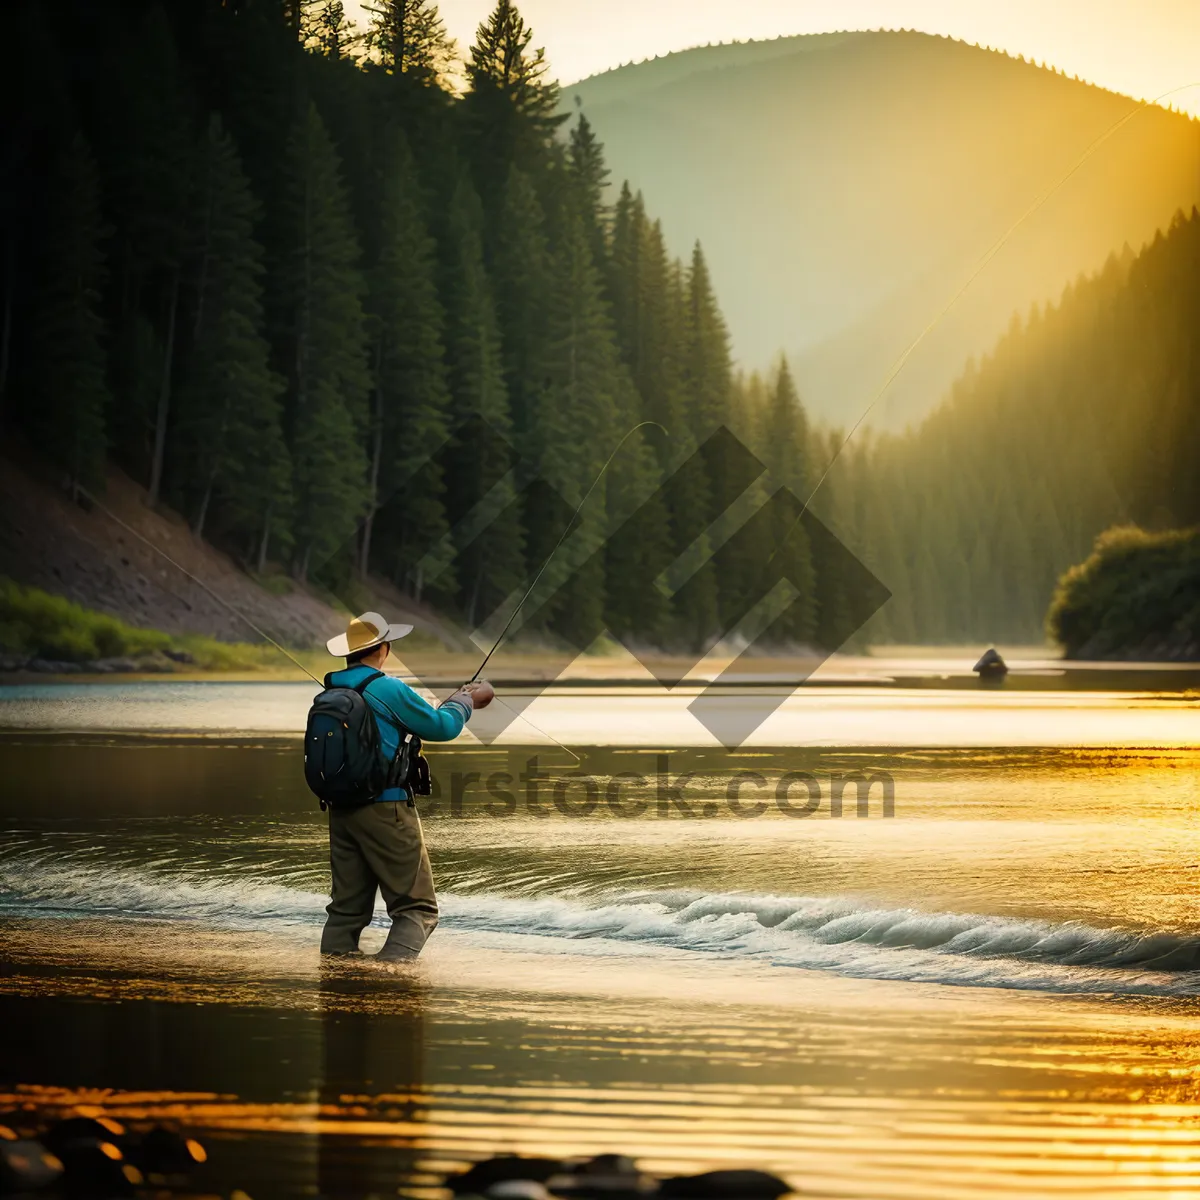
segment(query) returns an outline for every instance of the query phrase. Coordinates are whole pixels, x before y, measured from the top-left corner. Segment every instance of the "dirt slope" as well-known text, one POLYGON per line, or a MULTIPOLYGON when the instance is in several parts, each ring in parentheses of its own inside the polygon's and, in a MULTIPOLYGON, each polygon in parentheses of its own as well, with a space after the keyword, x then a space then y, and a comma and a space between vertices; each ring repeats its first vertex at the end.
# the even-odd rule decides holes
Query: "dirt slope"
MULTIPOLYGON (((230 641, 258 641, 250 629, 212 597, 97 508, 82 508, 20 445, 9 440, 0 454, 0 575, 38 587, 141 627, 176 633, 199 633, 230 641)), ((280 577, 268 592, 227 556, 193 535, 184 520, 170 510, 152 511, 145 506, 145 491, 116 468, 110 468, 102 504, 279 641, 295 646, 317 645, 345 626, 345 611, 330 599, 280 577)), ((417 610, 387 585, 375 583, 355 600, 373 597, 379 605, 441 638, 445 634, 433 613, 417 610)))

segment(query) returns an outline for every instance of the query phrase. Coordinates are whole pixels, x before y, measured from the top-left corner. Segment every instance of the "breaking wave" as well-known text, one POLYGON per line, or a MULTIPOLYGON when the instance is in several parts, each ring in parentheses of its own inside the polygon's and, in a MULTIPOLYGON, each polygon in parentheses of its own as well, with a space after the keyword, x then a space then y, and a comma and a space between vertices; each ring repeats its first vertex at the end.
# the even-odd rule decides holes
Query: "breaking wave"
MULTIPOLYGON (((1200 936, 1185 931, 1102 928, 1081 923, 873 906, 851 897, 801 897, 677 892, 626 893, 593 902, 555 897, 533 899, 491 894, 441 894, 442 927, 478 937, 493 934, 530 936, 532 950, 573 954, 622 944, 854 976, 917 982, 1071 992, 1191 996, 1200 994, 1200 936)), ((325 895, 261 875, 241 876, 165 871, 29 853, 0 862, 0 912, 27 917, 108 917, 125 919, 195 921, 216 926, 259 929, 274 922, 314 927, 324 918, 325 895)))

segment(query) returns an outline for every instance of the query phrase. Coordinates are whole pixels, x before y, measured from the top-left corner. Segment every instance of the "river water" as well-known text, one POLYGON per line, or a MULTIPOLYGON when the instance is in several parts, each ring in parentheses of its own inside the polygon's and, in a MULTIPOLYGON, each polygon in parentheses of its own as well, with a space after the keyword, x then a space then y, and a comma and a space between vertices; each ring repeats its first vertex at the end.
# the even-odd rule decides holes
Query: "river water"
MULTIPOLYGON (((48 1111, 91 1106, 134 1121, 168 1117, 197 1130, 210 1146, 214 1176, 261 1196, 439 1194, 443 1172, 488 1154, 626 1152, 663 1173, 741 1164, 779 1171, 804 1195, 852 1197, 1185 1196, 1200 1188, 1200 752, 1195 747, 1199 702, 1182 694, 951 692, 887 688, 805 689, 736 751, 715 747, 677 699, 609 688, 543 696, 493 742, 432 749, 437 795, 422 805, 443 921, 416 967, 319 963, 315 951, 328 888, 323 819, 299 777, 297 733, 312 686, 166 683, 0 687, 0 1014, 6 1033, 0 1104, 31 1102, 48 1111)), ((383 915, 363 940, 382 941, 383 915)))

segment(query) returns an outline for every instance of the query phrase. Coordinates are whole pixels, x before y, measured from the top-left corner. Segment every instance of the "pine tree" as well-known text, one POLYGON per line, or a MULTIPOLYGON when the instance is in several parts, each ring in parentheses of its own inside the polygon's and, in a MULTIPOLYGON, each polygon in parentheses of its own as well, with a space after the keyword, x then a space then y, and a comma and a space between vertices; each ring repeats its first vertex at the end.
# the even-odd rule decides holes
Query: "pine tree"
POLYGON ((98 310, 106 271, 101 247, 106 231, 101 218, 97 167, 85 140, 78 133, 59 153, 54 164, 30 317, 26 355, 29 424, 42 451, 65 470, 72 485, 103 486, 106 442, 104 416, 108 400, 102 342, 103 324, 98 310))
POLYGON ((797 392, 787 359, 781 358, 774 386, 771 391, 765 416, 764 442, 762 449, 764 461, 776 481, 788 487, 798 495, 802 501, 806 500, 810 482, 807 458, 809 437, 807 418, 797 392))
POLYGON ((682 300, 679 274, 667 254, 662 228, 660 222, 638 221, 635 209, 635 233, 639 238, 636 254, 636 275, 632 300, 637 316, 631 365, 632 375, 642 397, 649 417, 660 422, 670 433, 672 450, 678 458, 692 446, 691 431, 685 416, 683 365, 686 314, 682 300))
MULTIPOLYGON (((623 304, 637 313, 631 329, 634 342, 630 370, 643 402, 646 416, 662 425, 669 433, 661 441, 663 470, 670 474, 697 449, 698 440, 689 421, 685 373, 688 333, 688 309, 683 266, 669 258, 660 221, 648 222, 638 202, 634 203, 630 233, 639 240, 628 260, 636 265, 636 278, 623 304)), ((704 532, 717 516, 714 492, 702 475, 688 475, 672 485, 668 525, 672 547, 678 556, 690 552, 703 562, 710 556, 704 532)), ((693 575, 684 591, 673 599, 674 622, 680 643, 694 649, 705 647, 721 631, 716 571, 710 567, 693 575)))
MULTIPOLYGON (((636 367, 639 360, 642 314, 641 294, 642 252, 646 237, 646 217, 643 200, 640 193, 635 197, 625 181, 614 211, 611 248, 607 263, 606 289, 619 351, 632 379, 636 379, 636 367)), ((643 401, 642 415, 647 414, 643 401)))
MULTIPOLYGON (((106 70, 84 72, 77 56, 65 63, 63 88, 42 81, 36 133, 0 139, 18 180, 1 179, 0 387, 17 383, 38 443, 78 477, 98 479, 99 447, 109 439, 119 460, 180 506, 199 531, 259 563, 287 554, 297 575, 338 584, 355 570, 384 570, 412 593, 482 622, 540 566, 599 467, 628 430, 650 417, 670 431, 644 430, 625 443, 545 577, 542 598, 524 612, 532 627, 579 642, 604 624, 634 645, 705 647, 755 603, 783 564, 805 599, 777 635, 835 645, 852 610, 831 544, 795 514, 834 452, 829 431, 811 432, 786 363, 772 379, 732 379, 728 336, 701 247, 683 265, 628 184, 610 209, 603 149, 582 112, 567 131, 543 55, 514 5, 502 0, 479 29, 462 98, 445 85, 450 42, 430 0, 371 0, 368 55, 363 60, 343 0, 146 6, 133 35, 72 3, 49 16, 80 46, 92 38, 106 70), (728 531, 706 532, 746 481, 712 453, 685 488, 674 473, 720 423, 735 430, 797 498, 754 492, 762 518, 666 599, 652 582, 672 559, 700 562, 728 531), (71 93, 93 120, 111 243, 88 214, 96 184, 50 182, 40 155, 68 129, 71 93), (52 240, 38 237, 39 218, 64 229, 87 287, 71 292, 52 240), (96 354, 112 346, 106 428, 96 425, 105 379, 96 354), (112 252, 111 286, 102 291, 101 243, 112 252), (199 113, 222 112, 199 138, 199 113), (610 537, 644 503, 636 526, 610 537)), ((856 436, 818 496, 818 512, 897 595, 869 632, 895 639, 1035 635, 1053 580, 1118 518, 1156 526, 1200 520, 1200 478, 1192 468, 1200 438, 1200 357, 1191 352, 1200 313, 1200 217, 1180 218, 1140 255, 1125 251, 1054 304, 1020 319, 919 430, 897 437, 856 436)), ((54 55, 25 53, 37 63, 10 93, 20 96, 54 55)))
MULTIPOLYGON (((437 289, 436 246, 426 226, 415 164, 404 135, 392 130, 386 144, 380 185, 379 248, 371 273, 368 305, 371 314, 374 385, 371 438, 371 499, 361 546, 360 570, 365 574, 370 567, 374 513, 382 508, 381 547, 394 579, 420 599, 425 582, 419 567, 423 552, 448 531, 445 503, 445 485, 437 458, 425 461, 449 435, 450 397, 446 373, 444 337, 445 316, 437 289), (412 463, 423 462, 418 476, 412 476, 412 463)), ((441 582, 445 590, 454 587, 451 572, 441 582)))
POLYGON ((728 331, 717 304, 706 262, 700 245, 696 242, 687 279, 687 319, 682 369, 688 425, 694 437, 702 438, 719 424, 727 420, 731 409, 732 367, 730 356, 728 331))
POLYGON ((290 510, 290 467, 281 428, 283 380, 269 368, 269 348, 262 332, 262 251, 253 236, 258 210, 232 140, 215 113, 210 119, 199 158, 200 168, 192 226, 195 231, 191 351, 180 393, 179 414, 173 437, 173 459, 178 465, 175 489, 192 513, 195 533, 203 535, 214 503, 221 511, 223 530, 252 551, 251 560, 263 561, 273 534, 285 534, 290 510))
POLYGON ((819 480, 828 467, 828 472, 809 509, 829 530, 836 542, 810 539, 816 594, 816 621, 813 638, 816 645, 827 650, 837 650, 857 632, 864 597, 859 594, 859 575, 843 557, 842 548, 852 553, 859 540, 854 521, 851 466, 849 458, 840 454, 844 439, 842 431, 828 431, 823 435, 813 434, 808 457, 814 478, 819 480))
POLYGON ((471 627, 485 620, 525 577, 519 502, 511 475, 513 463, 508 444, 512 429, 494 301, 483 258, 482 209, 477 192, 464 177, 455 191, 448 222, 450 255, 445 290, 449 318, 447 344, 455 428, 452 474, 448 484, 447 507, 453 527, 463 520, 480 501, 489 496, 498 511, 488 527, 467 545, 459 545, 459 604, 471 627))
MULTIPOLYGON (((554 264, 555 279, 546 352, 548 383, 542 415, 540 475, 551 482, 575 510, 623 431, 617 425, 622 374, 584 217, 576 212, 565 212, 554 264)), ((563 573, 588 558, 564 592, 557 626, 576 635, 602 626, 605 605, 603 557, 595 554, 607 529, 604 483, 594 489, 581 513, 572 544, 576 554, 553 566, 563 573)), ((537 530, 537 513, 531 513, 530 544, 549 552, 552 530, 537 530)))
MULTIPOLYGON (((764 516, 744 524, 727 543, 721 554, 722 570, 717 578, 719 626, 727 631, 752 607, 774 583, 763 575, 764 567, 773 567, 774 544, 771 539, 773 524, 764 516)), ((729 401, 723 421, 733 434, 761 461, 760 430, 767 392, 760 374, 754 372, 731 381, 729 401)), ((737 486, 726 464, 717 463, 713 472, 713 491, 728 503, 737 486)), ((756 512, 766 514, 774 487, 764 475, 750 486, 752 503, 756 512)))
MULTIPOLYGON (((634 644, 663 645, 672 639, 673 605, 653 583, 670 555, 672 539, 669 512, 657 488, 662 479, 662 464, 671 460, 671 435, 650 427, 634 436, 613 464, 609 494, 610 519, 617 528, 644 504, 635 528, 626 527, 611 540, 606 550, 606 618, 611 632, 634 644)), ((618 395, 621 432, 651 418, 646 400, 635 384, 632 373, 641 341, 641 252, 646 233, 646 219, 641 196, 634 197, 626 181, 614 210, 611 253, 607 259, 605 284, 616 349, 624 370, 618 395)))
POLYGON ((293 468, 295 571, 300 580, 326 565, 336 555, 351 555, 354 531, 366 507, 366 460, 364 448, 369 383, 359 255, 336 151, 315 106, 310 104, 295 124, 288 142, 287 187, 283 226, 285 257, 278 270, 279 307, 287 316, 287 356, 289 371, 288 421, 293 468))
POLYGON ((162 348, 147 499, 151 506, 158 504, 164 480, 163 472, 178 351, 181 287, 187 241, 187 213, 192 165, 188 156, 193 140, 178 53, 168 17, 158 3, 151 6, 116 69, 122 86, 123 111, 109 129, 110 189, 117 233, 115 247, 121 313, 130 322, 134 311, 143 311, 152 322, 162 348))
POLYGON ((436 5, 428 0, 381 0, 378 4, 365 6, 371 18, 365 40, 369 49, 388 74, 402 77, 419 84, 436 84, 440 82, 451 64, 454 54, 454 42, 448 35, 436 5))
POLYGON ((496 221, 492 270, 505 366, 505 380, 512 416, 514 433, 522 458, 534 463, 544 456, 543 423, 549 415, 544 406, 547 384, 546 346, 550 313, 553 307, 551 256, 543 208, 527 174, 512 165, 503 193, 496 221))
MULTIPOLYGON (((634 432, 617 453, 607 474, 606 505, 609 528, 614 531, 604 547, 605 591, 605 622, 610 632, 635 646, 663 646, 674 640, 672 603, 654 584, 664 565, 672 560, 669 512, 658 489, 662 481, 659 448, 664 435, 652 426, 634 432), (637 516, 632 526, 625 523, 637 516)), ((623 364, 618 365, 617 418, 612 453, 618 442, 645 419, 641 400, 623 364)))
MULTIPOLYGON (((698 443, 711 436, 719 426, 729 427, 733 408, 732 373, 728 331, 716 300, 703 251, 697 241, 685 280, 685 311, 681 360, 682 416, 691 438, 698 443)), ((754 566, 746 557, 763 551, 746 532, 724 555, 721 562, 730 564, 714 574, 718 612, 717 627, 724 628, 740 614, 747 574, 754 566)), ((745 488, 724 454, 710 460, 706 503, 715 522, 745 488)))
POLYGON ((1058 303, 1015 317, 990 355, 966 368, 942 407, 906 435, 882 441, 873 464, 873 527, 886 532, 880 576, 896 595, 879 627, 895 638, 1038 640, 1057 575, 1087 555, 1096 534, 1114 524, 1140 520, 1158 528, 1196 520, 1194 472, 1182 466, 1200 444, 1195 357, 1190 351, 1197 315, 1200 220, 1180 217, 1139 256, 1115 254, 1097 275, 1068 286, 1058 303))
POLYGON ((300 40, 306 47, 327 58, 337 60, 353 58, 365 35, 356 32, 356 23, 347 17, 343 0, 305 0, 300 17, 300 40))
MULTIPOLYGON (((807 459, 809 437, 807 419, 795 387, 787 360, 782 358, 764 416, 764 437, 762 458, 770 473, 773 483, 787 487, 796 498, 795 513, 808 498, 810 484, 807 459)), ((783 632, 798 643, 807 643, 814 637, 817 616, 814 573, 811 552, 804 526, 787 507, 780 505, 778 518, 772 531, 772 552, 786 567, 790 578, 801 593, 801 600, 783 632)))
POLYGON ((472 136, 477 181, 481 192, 490 205, 503 187, 511 164, 530 172, 544 167, 554 134, 568 116, 558 112, 559 86, 547 78, 548 67, 544 49, 531 49, 533 34, 511 0, 499 0, 488 19, 479 26, 466 66, 469 89, 464 101, 464 116, 472 136))
MULTIPOLYGON (((641 196, 634 196, 625 184, 615 209, 608 267, 608 290, 617 344, 640 399, 640 417, 660 423, 668 433, 653 440, 662 472, 670 475, 696 449, 701 420, 693 424, 688 400, 689 312, 689 283, 681 265, 668 257, 661 224, 648 219, 641 196)), ((701 561, 708 554, 702 538, 694 547, 697 536, 720 514, 722 489, 691 476, 686 486, 678 480, 670 487, 670 510, 663 516, 666 536, 678 556, 689 550, 701 561)), ((716 572, 710 568, 696 574, 672 604, 671 626, 678 641, 691 647, 705 647, 721 629, 716 572)), ((715 390, 725 389, 728 406, 728 359, 715 381, 715 390)), ((711 380, 705 375, 700 395, 709 396, 711 380)), ((706 331, 713 336, 720 322, 714 306, 715 321, 706 331)), ((719 475, 719 463, 709 465, 719 475)), ((707 355, 714 342, 705 342, 707 355)), ((712 361, 721 363, 719 352, 712 361)))
POLYGON ((611 215, 604 198, 610 174, 603 157, 603 148, 586 116, 581 113, 570 133, 567 162, 573 203, 584 222, 594 262, 598 269, 604 270, 607 265, 608 249, 611 215))

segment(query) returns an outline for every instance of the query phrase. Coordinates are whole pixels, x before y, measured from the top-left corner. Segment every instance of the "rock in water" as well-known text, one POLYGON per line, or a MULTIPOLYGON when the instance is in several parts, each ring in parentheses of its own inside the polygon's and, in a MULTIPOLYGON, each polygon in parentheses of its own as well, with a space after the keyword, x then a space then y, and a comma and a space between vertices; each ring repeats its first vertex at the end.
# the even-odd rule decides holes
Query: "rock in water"
POLYGON ((498 1156, 491 1159, 476 1163, 466 1171, 447 1180, 447 1184, 455 1195, 487 1192, 494 1185, 511 1181, 527 1181, 542 1184, 553 1175, 560 1174, 570 1168, 562 1160, 536 1157, 512 1156, 498 1156))
POLYGON ((77 1197, 102 1197, 106 1200, 118 1200, 123 1197, 134 1197, 136 1189, 144 1183, 144 1177, 138 1169, 124 1159, 123 1151, 113 1142, 96 1140, 77 1140, 69 1143, 55 1153, 62 1164, 64 1189, 67 1195, 77 1197))
POLYGON ((166 1179, 179 1180, 185 1179, 199 1166, 207 1161, 207 1154, 200 1142, 162 1126, 154 1126, 129 1153, 129 1159, 154 1182, 166 1179))
POLYGON ((640 1171, 635 1160, 626 1155, 606 1153, 576 1164, 568 1173, 552 1176, 546 1183, 552 1195, 575 1200, 637 1200, 657 1194, 658 1184, 654 1178, 640 1171))
POLYGON ((638 1175, 638 1168, 635 1160, 628 1156, 614 1153, 605 1153, 593 1157, 580 1165, 578 1169, 578 1174, 607 1176, 618 1175, 638 1175))
POLYGON ((1003 659, 996 649, 992 647, 987 650, 972 669, 982 678, 1001 678, 1007 674, 1008 668, 1003 659))
POLYGON ((733 1169, 714 1171, 693 1176, 664 1179, 661 1184, 659 1196, 673 1200, 774 1200, 792 1192, 791 1186, 778 1177, 762 1171, 733 1169))
POLYGON ((551 1200, 551 1195, 543 1184, 527 1179, 512 1179, 498 1182, 489 1187, 484 1194, 487 1200, 551 1200))
POLYGON ((41 1140, 53 1152, 61 1157, 63 1151, 76 1143, 106 1142, 115 1144, 124 1151, 126 1129, 122 1123, 107 1117, 78 1116, 63 1119, 51 1125, 41 1140))

